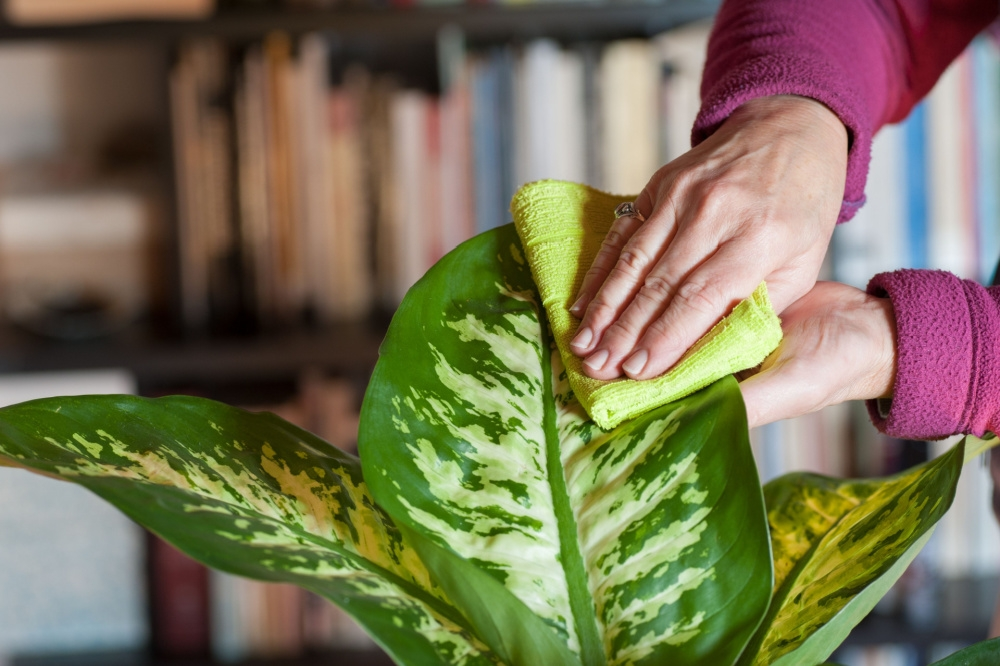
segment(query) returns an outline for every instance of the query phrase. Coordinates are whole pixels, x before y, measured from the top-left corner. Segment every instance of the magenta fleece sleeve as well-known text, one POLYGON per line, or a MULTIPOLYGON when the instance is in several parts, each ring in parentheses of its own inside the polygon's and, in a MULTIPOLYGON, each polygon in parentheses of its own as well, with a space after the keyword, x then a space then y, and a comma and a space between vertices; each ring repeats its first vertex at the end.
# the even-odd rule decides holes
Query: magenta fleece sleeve
POLYGON ((903 270, 876 275, 868 285, 869 293, 891 299, 897 324, 897 373, 892 401, 868 401, 871 419, 879 429, 892 436, 913 439, 936 439, 959 433, 969 433, 981 436, 987 431, 996 432, 1000 423, 1000 287, 986 288, 943 271, 903 270))
POLYGON ((900 121, 931 88, 945 68, 998 13, 997 0, 726 0, 718 12, 710 39, 702 84, 702 106, 691 135, 694 146, 711 134, 737 107, 754 98, 779 94, 803 95, 824 103, 843 121, 849 132, 850 144, 846 185, 839 221, 849 220, 864 201, 864 188, 869 164, 872 136, 883 124, 900 121))

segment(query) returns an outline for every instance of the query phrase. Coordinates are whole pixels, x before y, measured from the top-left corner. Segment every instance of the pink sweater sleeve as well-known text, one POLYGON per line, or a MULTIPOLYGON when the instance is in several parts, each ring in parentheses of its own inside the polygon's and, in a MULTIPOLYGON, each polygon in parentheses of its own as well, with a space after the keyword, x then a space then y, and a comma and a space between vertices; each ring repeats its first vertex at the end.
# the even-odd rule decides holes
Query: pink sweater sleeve
POLYGON ((718 13, 710 40, 702 84, 702 106, 691 135, 695 145, 711 134, 741 104, 758 97, 780 94, 796 94, 820 100, 838 115, 849 131, 850 145, 846 186, 839 221, 849 220, 863 203, 872 136, 882 125, 904 119, 914 104, 931 89, 945 68, 998 13, 997 0, 726 0, 718 13))
POLYGON ((892 436, 911 439, 935 439, 959 433, 982 435, 987 431, 996 432, 1000 426, 1000 287, 986 288, 943 271, 903 270, 876 275, 868 285, 869 294, 891 298, 897 324, 897 374, 892 402, 868 401, 871 419, 879 429, 892 436))

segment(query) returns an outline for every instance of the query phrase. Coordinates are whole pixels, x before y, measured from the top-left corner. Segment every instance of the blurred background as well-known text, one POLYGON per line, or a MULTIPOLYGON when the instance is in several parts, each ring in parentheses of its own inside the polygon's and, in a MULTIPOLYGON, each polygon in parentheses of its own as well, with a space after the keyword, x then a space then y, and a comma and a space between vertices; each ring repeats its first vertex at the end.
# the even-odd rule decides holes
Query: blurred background
MULTIPOLYGON (((710 19, 718 4, 710 0, 470 3, 430 0, 4 0, 0 29, 0 404, 71 393, 193 394, 278 413, 350 451, 355 447, 359 404, 389 317, 410 284, 447 250, 476 233, 509 221, 508 202, 519 184, 541 178, 570 179, 624 194, 638 192, 657 167, 688 149, 710 19)), ((386 664, 390 663, 342 612, 304 591, 208 572, 77 487, 0 468, 0 666, 195 664, 386 664)), ((862 287, 875 272, 902 267, 940 267, 986 282, 1000 254, 1000 56, 994 43, 980 37, 907 121, 876 139, 866 209, 836 233, 824 276, 862 287)), ((989 476, 981 463, 971 463, 952 508, 930 545, 834 659, 852 666, 918 666, 987 636, 999 586, 1000 532, 991 514, 989 476)), ((889 440, 876 433, 858 406, 843 406, 751 433, 763 480, 800 468, 838 476, 894 474, 941 451, 945 445, 889 440)))

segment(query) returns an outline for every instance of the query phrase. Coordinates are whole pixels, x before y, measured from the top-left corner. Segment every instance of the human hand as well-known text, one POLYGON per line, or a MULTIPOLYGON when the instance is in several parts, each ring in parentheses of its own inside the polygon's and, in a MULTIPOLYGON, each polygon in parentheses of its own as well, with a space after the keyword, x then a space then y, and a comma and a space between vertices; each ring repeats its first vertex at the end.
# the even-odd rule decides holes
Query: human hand
POLYGON ((766 278, 772 303, 779 313, 813 287, 839 213, 846 178, 847 132, 839 117, 819 102, 794 95, 756 99, 740 107, 716 132, 697 147, 657 171, 634 204, 646 221, 624 216, 615 222, 585 279, 572 312, 583 319, 570 348, 584 360, 584 372, 597 379, 615 379, 624 372, 633 379, 650 379, 669 369, 703 335, 766 278))
POLYGON ((765 360, 758 370, 740 383, 750 428, 782 419, 806 414, 843 401, 884 397, 891 394, 896 372, 896 333, 894 313, 889 299, 875 297, 849 286, 833 282, 818 282, 810 292, 787 308, 782 318, 784 337, 778 349, 765 360))

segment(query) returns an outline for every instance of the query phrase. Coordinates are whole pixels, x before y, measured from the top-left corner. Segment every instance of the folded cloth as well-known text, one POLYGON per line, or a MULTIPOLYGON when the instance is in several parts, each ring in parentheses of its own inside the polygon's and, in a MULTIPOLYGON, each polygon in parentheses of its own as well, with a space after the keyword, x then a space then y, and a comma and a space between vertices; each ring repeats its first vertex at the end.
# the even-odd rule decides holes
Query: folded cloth
POLYGON ((578 400, 599 427, 608 429, 659 406, 686 396, 725 376, 759 365, 779 344, 782 334, 780 322, 770 303, 764 283, 694 345, 670 371, 656 378, 639 381, 625 378, 607 381, 592 379, 583 373, 582 360, 571 352, 569 345, 580 321, 568 311, 614 219, 616 205, 635 197, 611 195, 580 184, 547 180, 524 185, 514 197, 511 206, 515 225, 523 246, 571 386, 578 400))

